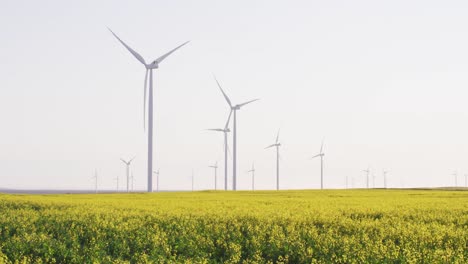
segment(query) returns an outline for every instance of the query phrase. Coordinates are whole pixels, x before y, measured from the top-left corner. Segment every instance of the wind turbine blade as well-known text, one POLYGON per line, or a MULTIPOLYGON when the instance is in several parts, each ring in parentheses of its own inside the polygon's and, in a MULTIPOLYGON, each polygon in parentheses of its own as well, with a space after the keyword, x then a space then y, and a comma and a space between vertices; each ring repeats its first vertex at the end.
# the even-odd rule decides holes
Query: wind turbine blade
POLYGON ((271 145, 264 148, 266 149, 276 146, 276 144, 273 144, 271 145))
POLYGON ((129 163, 131 163, 136 157, 135 155, 130 161, 129 159, 129 163))
POLYGON ((158 64, 164 60, 164 59, 177 50, 183 46, 190 42, 191 41, 188 41, 184 43, 173 49, 160 57, 155 60, 156 63, 158 64))
POLYGON ((320 156, 320 154, 318 154, 314 156, 309 159, 313 159, 320 156))
POLYGON ((232 110, 231 109, 226 123, 226 124, 224 128, 225 130, 228 129, 229 122, 232 114, 232 110))
POLYGON ((279 137, 280 129, 278 129, 276 140, 276 144, 278 144, 279 137))
POLYGON ((149 70, 147 68, 145 76, 144 89, 144 110, 143 108, 144 116, 143 120, 144 124, 144 130, 146 130, 146 103, 147 99, 146 101, 147 93, 147 82, 148 74, 149 70))
POLYGON ((227 102, 232 109, 232 104, 229 98, 222 88, 215 76, 213 75, 214 78, 216 82, 224 97, 227 102))
POLYGON ((146 63, 144 59, 141 55, 131 48, 125 43, 109 28, 108 29, 117 39, 121 44, 125 46, 128 51, 133 54, 133 56, 143 64, 146 65, 146 63))
POLYGON ((225 130, 221 129, 206 129, 204 130, 211 131, 217 131, 222 132, 225 130))
POLYGON ((237 105, 239 108, 250 103, 260 100, 261 99, 253 99, 255 100, 251 100, 241 104, 237 105))
POLYGON ((124 159, 120 158, 120 159, 123 163, 127 164, 127 163, 124 159))

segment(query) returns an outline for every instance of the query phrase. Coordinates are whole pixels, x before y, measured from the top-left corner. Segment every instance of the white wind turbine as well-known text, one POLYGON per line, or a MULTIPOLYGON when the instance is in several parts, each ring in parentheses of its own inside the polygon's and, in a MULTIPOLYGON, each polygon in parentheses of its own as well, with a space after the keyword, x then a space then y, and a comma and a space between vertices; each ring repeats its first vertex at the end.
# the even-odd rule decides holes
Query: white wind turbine
POLYGON ((279 155, 279 148, 281 145, 281 143, 279 141, 279 133, 280 131, 278 129, 276 140, 274 144, 270 145, 265 148, 266 149, 274 147, 276 147, 276 189, 279 190, 279 155))
POLYGON ((216 78, 215 79, 215 80, 224 97, 230 108, 233 113, 233 190, 235 191, 237 188, 236 182, 237 178, 237 131, 237 122, 236 115, 237 111, 241 109, 241 107, 258 100, 260 99, 257 99, 251 100, 240 104, 234 105, 231 102, 231 101, 227 95, 221 87, 221 86, 216 78))
POLYGON ((131 162, 136 158, 134 157, 128 161, 125 160, 121 158, 120 160, 126 165, 126 172, 127 192, 129 192, 129 188, 130 186, 129 182, 130 178, 130 170, 131 162))
POLYGON ((324 142, 322 139, 322 141, 319 154, 316 155, 311 158, 312 159, 317 158, 315 157, 320 157, 321 167, 321 189, 323 189, 323 158, 325 154, 323 152, 323 146, 324 142))
POLYGON ((232 112, 231 110, 230 112, 227 121, 223 129, 218 128, 216 129, 206 129, 212 131, 223 132, 224 136, 224 182, 224 187, 225 191, 227 191, 228 175, 228 137, 227 135, 230 131, 229 127, 228 129, 230 119, 232 112))
POLYGON ((216 160, 216 163, 214 165, 210 165, 209 167, 214 169, 214 189, 217 190, 217 172, 218 164, 216 160))
POLYGON ((160 172, 159 174, 159 168, 157 171, 153 171, 154 174, 156 174, 156 191, 159 192, 159 176, 160 172))
POLYGON ((192 168, 191 182, 192 190, 193 193, 194 189, 194 172, 192 168))
POLYGON ((118 176, 115 178, 114 179, 116 182, 116 190, 118 193, 119 189, 119 177, 118 176))
POLYGON ((148 166, 147 170, 148 182, 148 192, 152 192, 152 183, 153 144, 153 70, 158 68, 160 63, 171 54, 180 48, 188 43, 189 41, 182 44, 158 58, 150 63, 146 63, 144 59, 141 55, 131 48, 118 37, 113 31, 109 29, 109 30, 126 49, 140 62, 145 66, 146 70, 144 86, 144 128, 146 123, 146 104, 147 84, 148 74, 149 76, 148 103, 148 166))
POLYGON ((455 186, 456 188, 458 184, 457 183, 457 173, 456 171, 454 172, 453 172, 452 176, 453 174, 455 182, 455 186))
POLYGON ((369 179, 370 169, 369 167, 365 170, 362 171, 365 172, 366 172, 366 186, 368 190, 369 187, 369 179))
POLYGON ((247 173, 251 173, 252 181, 252 191, 256 190, 255 189, 254 186, 255 188, 255 170, 254 163, 252 163, 252 167, 251 170, 247 171, 247 173))
POLYGON ((388 171, 387 170, 383 170, 384 185, 385 190, 387 187, 387 175, 388 171))
POLYGON ((90 179, 94 179, 95 181, 95 193, 97 193, 98 178, 97 168, 96 170, 95 168, 95 173, 93 177, 90 179))

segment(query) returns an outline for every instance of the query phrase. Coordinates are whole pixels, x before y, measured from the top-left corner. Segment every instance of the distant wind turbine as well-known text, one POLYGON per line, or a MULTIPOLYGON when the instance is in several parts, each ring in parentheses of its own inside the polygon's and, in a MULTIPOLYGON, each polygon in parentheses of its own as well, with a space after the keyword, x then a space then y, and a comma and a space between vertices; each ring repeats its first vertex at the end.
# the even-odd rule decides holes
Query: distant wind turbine
POLYGON ((237 188, 237 156, 237 120, 236 115, 237 111, 241 109, 244 106, 255 101, 259 100, 260 99, 256 99, 245 102, 240 104, 234 105, 231 102, 231 101, 227 95, 221 87, 221 86, 216 78, 215 79, 215 80, 224 97, 230 108, 233 113, 233 190, 235 191, 237 188))
POLYGON ((385 190, 387 187, 387 175, 388 171, 387 170, 383 170, 384 185, 385 190))
POLYGON ((192 169, 191 181, 192 189, 192 193, 194 190, 194 172, 192 169))
POLYGON ((129 182, 130 178, 130 169, 131 163, 134 159, 136 157, 134 157, 128 161, 125 160, 121 158, 120 160, 126 165, 126 180, 127 184, 126 189, 127 187, 127 192, 129 192, 129 188, 130 186, 129 182))
POLYGON ((252 191, 256 190, 255 189, 255 170, 254 163, 252 163, 252 167, 251 170, 247 171, 247 173, 251 173, 252 179, 252 191))
POLYGON ((366 173, 366 186, 368 190, 369 186, 369 179, 370 169, 369 167, 365 170, 362 171, 366 173))
POLYGON ((323 145, 324 143, 322 139, 322 142, 319 154, 316 155, 311 158, 312 159, 317 158, 315 157, 320 157, 321 167, 321 189, 323 189, 323 158, 325 154, 323 152, 323 145))
POLYGON ((145 66, 146 70, 144 86, 144 116, 143 120, 145 129, 146 115, 146 104, 147 84, 148 74, 149 76, 148 105, 148 166, 147 170, 148 182, 148 192, 152 192, 152 183, 153 144, 153 70, 158 68, 160 63, 166 58, 178 49, 187 44, 189 41, 182 44, 163 55, 150 63, 147 64, 144 59, 141 55, 131 48, 118 37, 113 31, 108 28, 109 30, 126 49, 140 62, 145 66))
POLYGON ((217 172, 218 164, 217 161, 214 165, 210 165, 209 167, 214 169, 214 189, 217 190, 217 172))
POLYGON ((374 172, 372 174, 372 178, 373 188, 375 188, 375 182, 376 176, 374 172))
POLYGON ((114 179, 116 182, 116 189, 118 193, 119 189, 119 177, 118 176, 115 178, 114 179))
POLYGON ((455 186, 456 188, 458 184, 457 183, 457 172, 456 171, 452 174, 454 177, 455 182, 455 186))
POLYGON ((228 138, 227 133, 231 132, 230 131, 229 127, 228 129, 230 119, 232 112, 231 110, 230 112, 227 121, 223 129, 218 128, 216 129, 208 129, 206 130, 214 131, 223 132, 224 136, 224 182, 224 190, 227 191, 228 179, 228 138))
POLYGON ((275 143, 266 147, 265 149, 266 149, 274 147, 276 148, 276 189, 279 190, 279 177, 280 179, 279 170, 279 154, 280 156, 279 152, 279 148, 281 145, 281 143, 279 141, 279 133, 280 131, 278 130, 275 143))
POLYGON ((91 178, 95 180, 95 193, 97 193, 98 178, 97 168, 96 170, 95 168, 95 172, 93 177, 91 178))
POLYGON ((159 192, 159 176, 160 172, 159 174, 159 168, 158 170, 153 172, 155 175, 156 173, 156 191, 159 192))

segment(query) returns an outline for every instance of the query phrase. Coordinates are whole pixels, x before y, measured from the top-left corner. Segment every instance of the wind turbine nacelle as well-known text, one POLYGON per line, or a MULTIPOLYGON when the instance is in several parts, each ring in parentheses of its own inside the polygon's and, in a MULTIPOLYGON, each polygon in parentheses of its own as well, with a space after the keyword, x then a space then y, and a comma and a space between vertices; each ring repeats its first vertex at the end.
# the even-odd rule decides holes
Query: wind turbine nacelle
POLYGON ((158 69, 159 66, 157 61, 153 61, 152 63, 146 65, 146 68, 149 69, 158 69))

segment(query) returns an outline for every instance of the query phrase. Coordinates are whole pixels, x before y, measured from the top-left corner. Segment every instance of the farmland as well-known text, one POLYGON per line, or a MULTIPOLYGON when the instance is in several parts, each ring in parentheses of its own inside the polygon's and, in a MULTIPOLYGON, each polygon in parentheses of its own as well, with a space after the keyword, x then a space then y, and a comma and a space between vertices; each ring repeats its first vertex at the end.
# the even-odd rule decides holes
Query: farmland
POLYGON ((0 263, 162 263, 411 263, 468 263, 468 191, 430 190, 337 190, 311 191, 204 192, 186 192, 139 194, 14 195, 10 194, 0 194, 0 263))

